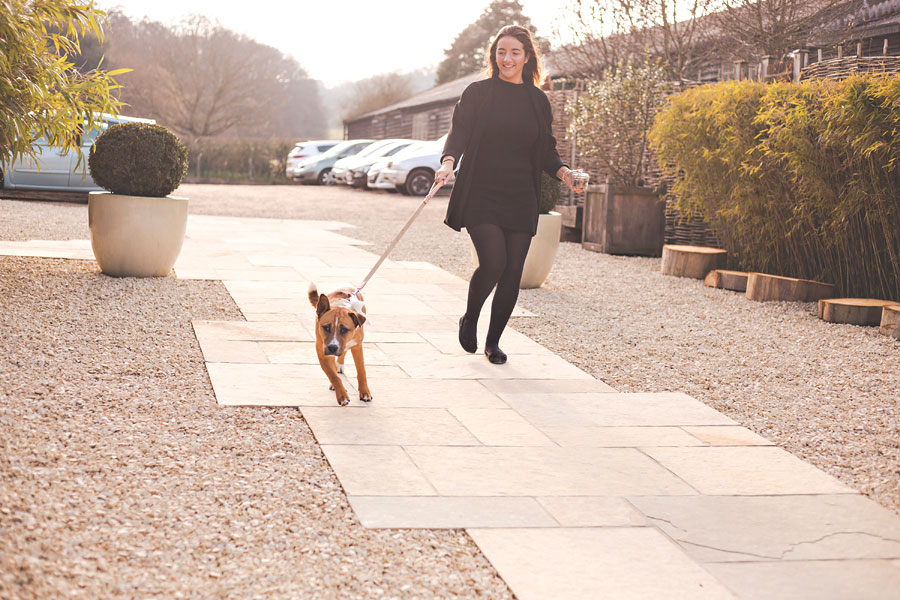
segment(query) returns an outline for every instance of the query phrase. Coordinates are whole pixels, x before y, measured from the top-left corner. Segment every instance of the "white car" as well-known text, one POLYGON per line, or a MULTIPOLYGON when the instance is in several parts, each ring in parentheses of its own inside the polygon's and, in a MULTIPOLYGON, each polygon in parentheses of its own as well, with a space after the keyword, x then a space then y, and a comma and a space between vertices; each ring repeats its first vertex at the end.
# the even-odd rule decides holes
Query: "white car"
POLYGON ((95 128, 81 135, 79 149, 75 152, 62 152, 59 148, 50 146, 43 136, 35 142, 39 151, 36 157, 25 156, 19 161, 6 165, 0 165, 2 176, 2 187, 8 189, 30 189, 80 191, 97 191, 102 189, 93 180, 88 169, 88 161, 90 150, 98 136, 111 125, 122 122, 137 122, 155 124, 156 120, 103 114, 100 129, 95 128), (77 152, 82 155, 82 166, 77 168, 78 159, 77 152))
POLYGON ((285 173, 287 177, 293 177, 296 166, 308 158, 322 154, 332 148, 340 142, 336 140, 314 140, 312 141, 298 142, 289 153, 286 162, 286 166, 285 173))
POLYGON ((392 143, 383 145, 375 151, 365 156, 359 155, 341 161, 346 171, 344 179, 341 183, 345 183, 353 187, 365 189, 368 187, 367 174, 372 165, 377 161, 397 154, 415 142, 412 140, 396 139, 392 143))
POLYGON ((349 184, 351 175, 350 167, 362 160, 368 157, 376 158, 382 156, 381 152, 401 140, 389 139, 384 139, 375 141, 354 155, 339 159, 334 164, 331 171, 335 184, 349 184))
POLYGON ((390 164, 403 160, 408 157, 417 155, 423 152, 423 150, 430 148, 434 142, 416 141, 393 155, 380 158, 372 164, 367 173, 367 186, 371 189, 381 189, 393 192, 397 191, 395 184, 386 181, 383 176, 383 171, 390 164))
MULTIPOLYGON (((434 182, 434 174, 440 166, 440 160, 446 136, 429 143, 415 153, 399 156, 387 163, 378 176, 386 183, 394 185, 398 191, 404 194, 418 196, 425 196, 430 190, 434 182)), ((452 186, 452 179, 447 184, 452 186)))

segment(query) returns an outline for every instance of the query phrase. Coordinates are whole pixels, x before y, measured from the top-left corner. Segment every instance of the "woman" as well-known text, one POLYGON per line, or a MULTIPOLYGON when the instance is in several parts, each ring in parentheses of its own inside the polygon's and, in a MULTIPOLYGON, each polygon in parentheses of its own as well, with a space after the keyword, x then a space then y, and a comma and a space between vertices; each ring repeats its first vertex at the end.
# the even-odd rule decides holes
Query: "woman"
POLYGON ((517 25, 503 27, 496 35, 487 54, 489 60, 486 69, 491 78, 473 83, 466 88, 454 110, 451 126, 435 181, 445 184, 458 164, 459 170, 449 202, 445 223, 457 231, 465 227, 475 247, 479 263, 470 281, 466 312, 459 320, 459 341, 465 351, 477 352, 477 322, 482 306, 492 289, 496 286, 484 351, 491 363, 504 364, 508 357, 497 345, 516 303, 525 257, 537 227, 541 170, 545 171, 573 187, 572 173, 559 157, 551 130, 552 114, 548 98, 538 87, 542 78, 540 58, 529 31, 517 25))

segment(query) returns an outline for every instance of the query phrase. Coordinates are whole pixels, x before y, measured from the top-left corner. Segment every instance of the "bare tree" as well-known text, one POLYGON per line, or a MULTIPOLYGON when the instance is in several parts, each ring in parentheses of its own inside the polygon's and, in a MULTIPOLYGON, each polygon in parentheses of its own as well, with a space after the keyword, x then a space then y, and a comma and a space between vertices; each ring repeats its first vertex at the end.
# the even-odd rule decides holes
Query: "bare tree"
POLYGON ((640 63, 648 56, 664 61, 670 78, 676 82, 689 78, 710 56, 710 34, 708 16, 713 9, 715 0, 615 0, 611 2, 603 0, 576 0, 574 8, 561 26, 557 26, 557 36, 564 30, 576 41, 561 48, 560 52, 575 73, 598 77, 608 70, 615 71, 622 62, 640 63))
POLYGON ((111 44, 107 52, 110 63, 132 66, 134 70, 123 82, 122 100, 131 106, 128 112, 153 117, 187 138, 211 137, 226 133, 238 135, 315 135, 324 130, 318 87, 294 59, 285 56, 275 49, 258 43, 199 16, 189 17, 173 30, 153 21, 132 22, 122 15, 114 15, 111 20, 111 44))
POLYGON ((411 75, 393 72, 377 75, 355 83, 345 102, 342 116, 346 120, 368 113, 406 99, 412 95, 414 91, 411 75))
POLYGON ((719 47, 723 55, 737 59, 759 60, 763 56, 781 57, 789 52, 810 42, 823 44, 844 41, 855 23, 853 17, 863 2, 859 0, 721 0, 720 10, 713 16, 721 43, 719 47))

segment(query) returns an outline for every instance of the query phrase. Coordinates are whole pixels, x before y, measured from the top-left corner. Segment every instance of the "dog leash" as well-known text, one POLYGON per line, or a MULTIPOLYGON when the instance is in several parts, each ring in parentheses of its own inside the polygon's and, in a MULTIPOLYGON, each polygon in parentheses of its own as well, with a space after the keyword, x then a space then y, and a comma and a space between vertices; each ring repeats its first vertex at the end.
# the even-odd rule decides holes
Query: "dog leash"
POLYGON ((436 192, 441 188, 443 184, 436 181, 432 186, 429 192, 413 213, 406 223, 366 276, 354 293, 354 295, 361 291, 383 262, 412 224, 424 207, 433 197, 436 192))

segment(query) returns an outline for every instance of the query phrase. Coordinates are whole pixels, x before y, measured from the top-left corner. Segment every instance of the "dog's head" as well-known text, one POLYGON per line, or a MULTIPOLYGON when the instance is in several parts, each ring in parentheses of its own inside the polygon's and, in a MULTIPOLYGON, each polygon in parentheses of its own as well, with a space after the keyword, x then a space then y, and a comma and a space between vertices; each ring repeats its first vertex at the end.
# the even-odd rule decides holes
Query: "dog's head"
POLYGON ((320 334, 324 344, 324 354, 339 356, 356 343, 352 341, 348 342, 355 332, 366 320, 365 315, 340 307, 332 307, 327 296, 321 293, 316 304, 317 320, 317 338, 320 334))

